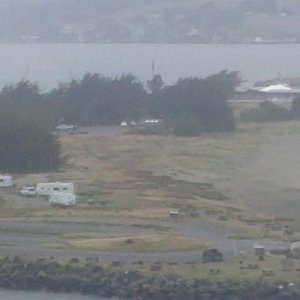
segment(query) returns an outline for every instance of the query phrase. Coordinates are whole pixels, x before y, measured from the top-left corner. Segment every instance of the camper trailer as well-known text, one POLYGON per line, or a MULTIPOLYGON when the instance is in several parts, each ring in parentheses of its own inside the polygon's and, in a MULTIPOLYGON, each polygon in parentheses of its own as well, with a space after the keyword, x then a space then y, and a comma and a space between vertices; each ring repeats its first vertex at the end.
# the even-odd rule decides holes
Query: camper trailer
POLYGON ((49 204, 55 206, 62 206, 67 207, 74 206, 76 203, 76 195, 72 193, 51 193, 49 196, 49 204))
POLYGON ((12 176, 8 176, 0 175, 0 187, 12 187, 13 185, 13 183, 12 176))
POLYGON ((67 183, 61 182, 54 182, 50 183, 38 183, 36 186, 36 191, 38 195, 50 195, 53 193, 69 193, 73 194, 74 192, 74 184, 71 182, 67 183))

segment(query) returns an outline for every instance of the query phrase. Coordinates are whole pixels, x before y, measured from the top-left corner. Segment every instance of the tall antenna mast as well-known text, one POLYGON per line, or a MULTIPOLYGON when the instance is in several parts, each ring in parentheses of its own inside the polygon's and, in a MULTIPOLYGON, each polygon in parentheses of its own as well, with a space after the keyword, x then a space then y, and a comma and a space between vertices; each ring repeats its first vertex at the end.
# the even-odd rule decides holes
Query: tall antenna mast
POLYGON ((152 78, 154 78, 155 74, 155 60, 153 57, 152 64, 152 78))

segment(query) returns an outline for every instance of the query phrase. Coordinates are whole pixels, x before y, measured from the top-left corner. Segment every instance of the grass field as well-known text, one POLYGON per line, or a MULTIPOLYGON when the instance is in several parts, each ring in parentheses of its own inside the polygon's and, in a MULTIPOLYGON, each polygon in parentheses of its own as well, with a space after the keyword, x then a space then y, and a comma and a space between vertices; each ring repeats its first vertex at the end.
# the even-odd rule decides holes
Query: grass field
POLYGON ((65 246, 70 248, 93 250, 105 251, 136 252, 159 252, 180 251, 193 250, 197 249, 199 250, 207 248, 209 244, 180 236, 171 232, 158 233, 154 233, 139 235, 121 236, 88 234, 80 235, 71 235, 65 236, 65 240, 64 244, 58 244, 48 245, 51 247, 63 247, 65 246))
MULTIPOLYGON (((66 165, 58 172, 46 174, 34 174, 14 177, 16 186, 7 190, 0 190, 1 209, 0 219, 19 220, 34 222, 40 222, 47 220, 53 222, 93 222, 102 218, 137 218, 150 221, 167 221, 173 224, 196 225, 200 222, 228 230, 228 238, 237 240, 244 239, 252 240, 267 238, 285 241, 298 238, 300 220, 298 213, 300 206, 300 155, 300 122, 283 122, 264 124, 239 124, 235 132, 224 134, 211 134, 193 138, 166 136, 145 136, 134 134, 110 133, 102 128, 86 129, 84 134, 61 134, 60 138, 63 148, 63 152, 68 158, 66 165), (72 209, 50 208, 44 199, 25 199, 17 195, 20 187, 47 180, 52 181, 75 181, 79 203, 72 209), (293 226, 295 233, 290 236, 284 236, 278 232, 269 232, 265 234, 262 230, 262 224, 276 217, 292 218, 296 220, 293 226), (180 209, 180 216, 175 220, 170 220, 169 211, 175 208, 180 209)), ((167 252, 171 250, 183 251, 204 248, 210 240, 194 239, 178 232, 163 232, 157 228, 149 232, 131 235, 125 234, 94 235, 82 237, 74 235, 70 237, 62 236, 60 242, 46 243, 46 247, 54 247, 70 249, 115 251, 121 248, 126 252, 139 251, 167 252)), ((190 265, 183 265, 182 270, 188 269, 194 274, 199 269, 192 270, 190 265)), ((176 267, 167 265, 166 271, 176 267)))
MULTIPOLYGON (((263 271, 269 271, 273 275, 265 277, 265 280, 276 281, 281 280, 284 278, 293 282, 299 273, 296 269, 299 267, 299 261, 295 260, 291 260, 287 261, 284 257, 268 256, 266 258, 263 262, 258 261, 258 258, 254 256, 248 256, 243 259, 237 258, 230 258, 221 263, 200 263, 192 264, 188 263, 182 264, 163 264, 159 273, 170 274, 177 274, 184 278, 188 279, 188 280, 197 278, 202 279, 207 278, 213 280, 226 280, 231 279, 239 281, 250 280, 262 280, 263 271), (257 269, 251 269, 251 265, 257 266, 257 269)), ((140 269, 147 274, 153 274, 151 267, 146 265, 140 269)))
MULTIPOLYGON (((58 173, 19 176, 15 178, 17 186, 11 191, 14 196, 20 187, 42 181, 74 181, 77 187, 78 207, 69 211, 63 211, 54 208, 50 210, 41 200, 39 205, 34 205, 26 212, 26 207, 19 201, 10 201, 8 192, 0 191, 0 197, 3 203, 2 216, 39 215, 45 210, 46 215, 108 215, 153 218, 163 218, 168 216, 168 211, 173 208, 180 208, 186 218, 193 212, 203 213, 203 205, 218 206, 221 215, 227 207, 241 209, 251 208, 254 219, 258 200, 255 190, 251 196, 252 204, 246 191, 241 191, 248 184, 252 186, 256 175, 265 174, 271 169, 279 169, 257 183, 257 191, 263 190, 262 181, 267 181, 278 189, 288 182, 287 176, 297 178, 297 171, 293 167, 289 175, 288 166, 292 166, 297 153, 297 138, 300 134, 300 126, 298 122, 286 122, 274 124, 255 124, 239 125, 235 133, 205 135, 195 138, 130 135, 105 136, 101 135, 101 128, 92 134, 62 134, 63 153, 68 157, 68 164, 58 173), (282 169, 280 158, 280 154, 285 161, 282 169), (258 160, 264 163, 257 166, 258 160)), ((261 211, 265 218, 279 213, 277 208, 272 210, 273 200, 266 204, 268 210, 261 211)), ((294 178, 293 190, 297 189, 298 183, 294 178)))

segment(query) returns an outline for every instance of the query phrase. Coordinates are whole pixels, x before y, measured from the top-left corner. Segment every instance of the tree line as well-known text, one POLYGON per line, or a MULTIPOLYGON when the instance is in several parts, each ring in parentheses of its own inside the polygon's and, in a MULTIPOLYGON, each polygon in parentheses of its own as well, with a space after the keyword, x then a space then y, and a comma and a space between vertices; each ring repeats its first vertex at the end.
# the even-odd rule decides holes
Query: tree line
POLYGON ((223 71, 206 78, 190 78, 180 79, 172 85, 165 85, 160 75, 156 75, 144 85, 138 78, 131 74, 113 78, 90 73, 85 74, 82 79, 74 80, 68 83, 62 83, 56 88, 47 93, 40 93, 38 85, 25 80, 13 85, 8 85, 3 88, 0 95, 0 172, 38 172, 58 169, 62 161, 60 146, 58 137, 52 132, 59 120, 81 126, 108 125, 118 125, 123 121, 138 121, 144 118, 158 118, 163 120, 164 126, 169 134, 188 135, 197 135, 203 132, 217 131, 222 132, 234 129, 234 121, 231 109, 226 100, 233 94, 235 89, 242 81, 236 72, 223 71))
POLYGON ((201 131, 224 131, 233 129, 233 120, 230 108, 226 100, 233 95, 235 88, 242 82, 237 72, 222 72, 205 78, 189 78, 179 79, 174 85, 165 85, 160 75, 154 75, 152 79, 147 82, 146 86, 132 74, 114 78, 88 73, 81 80, 73 80, 69 83, 61 84, 45 96, 47 103, 51 103, 57 115, 57 119, 62 118, 68 122, 75 123, 82 126, 105 125, 117 125, 124 121, 137 121, 142 118, 161 118, 170 124, 175 123, 179 120, 192 119, 202 124, 201 131))

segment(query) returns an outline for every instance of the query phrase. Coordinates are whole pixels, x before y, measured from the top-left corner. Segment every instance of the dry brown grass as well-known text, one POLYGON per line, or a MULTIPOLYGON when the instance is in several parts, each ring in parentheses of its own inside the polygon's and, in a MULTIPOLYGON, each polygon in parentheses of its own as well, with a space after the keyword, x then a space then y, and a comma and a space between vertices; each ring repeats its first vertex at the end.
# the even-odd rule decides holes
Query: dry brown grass
MULTIPOLYGON (((7 192, 0 190, 0 197, 4 202, 0 217, 38 216, 75 216, 90 217, 103 215, 160 218, 166 218, 170 209, 178 207, 184 210, 188 207, 192 207, 202 215, 217 204, 221 210, 218 214, 225 214, 230 219, 236 220, 240 214, 244 220, 243 213, 232 210, 233 205, 239 204, 240 209, 244 210, 246 205, 241 198, 238 203, 226 199, 235 190, 234 183, 230 182, 232 174, 247 155, 253 153, 262 145, 266 143, 266 132, 277 137, 288 135, 298 135, 300 131, 299 126, 292 122, 277 124, 240 124, 237 130, 233 133, 204 135, 200 137, 190 138, 166 136, 115 135, 103 135, 101 129, 93 129, 93 134, 86 134, 74 135, 65 134, 61 136, 63 152, 68 158, 68 162, 60 172, 19 176, 15 178, 17 187, 7 192), (78 204, 75 209, 65 210, 48 208, 47 204, 42 200, 37 200, 28 208, 28 201, 23 201, 17 197, 19 187, 47 180, 74 181, 77 187, 78 204), (219 186, 219 178, 228 180, 228 186, 219 186), (209 209, 203 210, 203 205, 207 205, 209 209), (225 210, 226 205, 230 208, 225 210)), ((251 218, 260 218, 253 213, 251 218)))
POLYGON ((81 235, 76 238, 76 236, 68 237, 70 238, 64 242, 67 247, 90 250, 106 250, 126 252, 154 252, 183 251, 195 249, 202 249, 208 246, 206 243, 195 240, 170 233, 154 233, 152 234, 147 234, 135 236, 92 236, 86 235, 85 237, 81 235))

